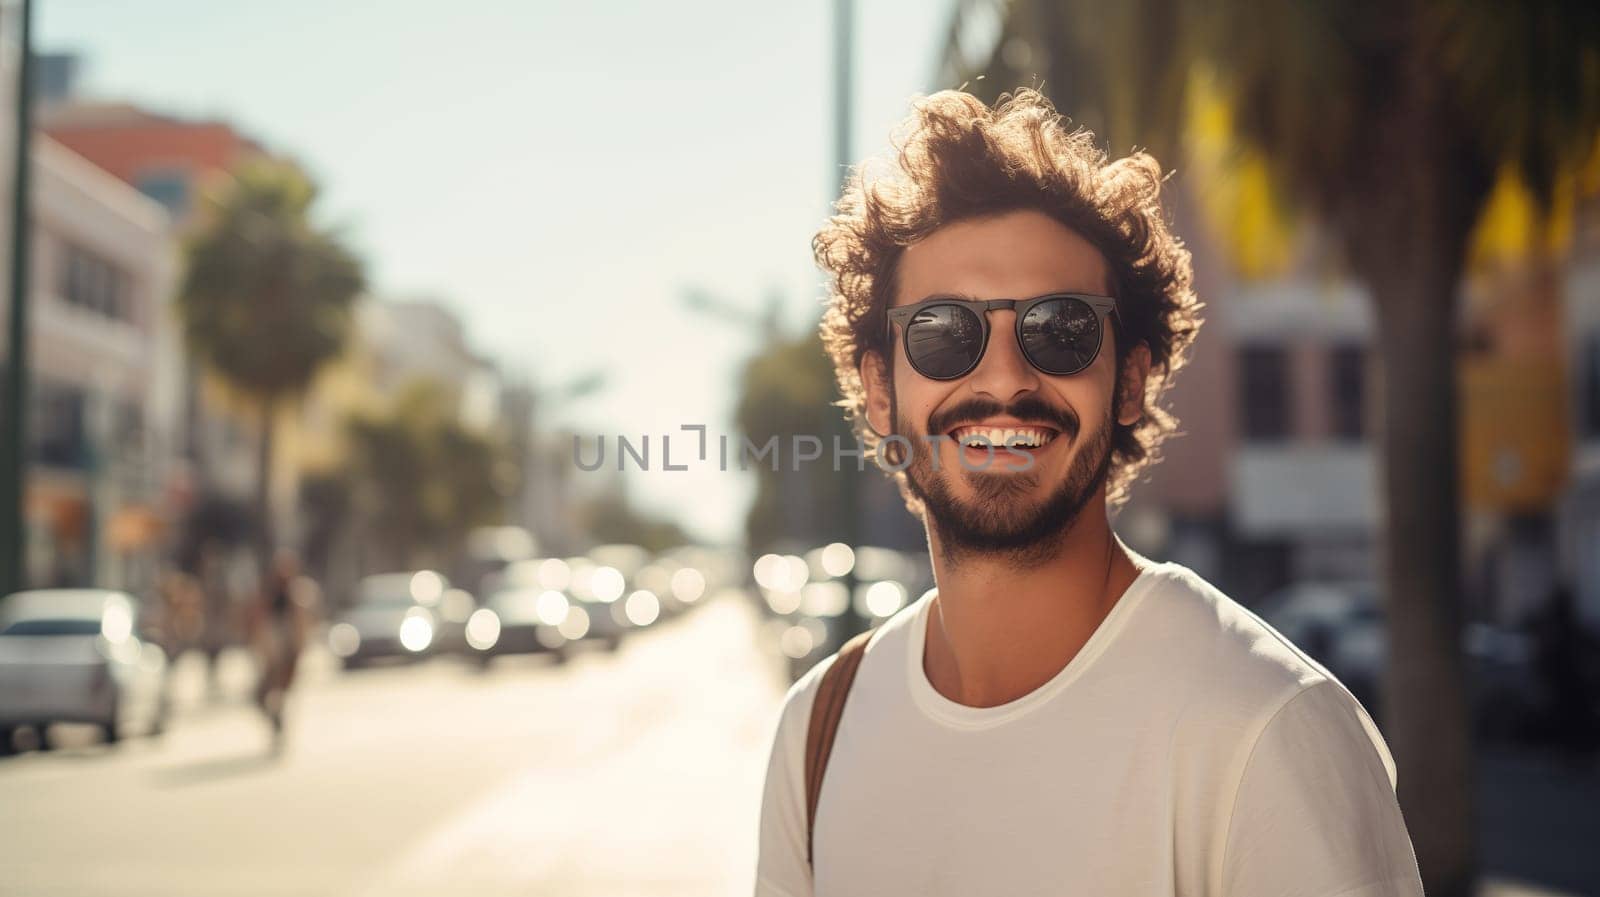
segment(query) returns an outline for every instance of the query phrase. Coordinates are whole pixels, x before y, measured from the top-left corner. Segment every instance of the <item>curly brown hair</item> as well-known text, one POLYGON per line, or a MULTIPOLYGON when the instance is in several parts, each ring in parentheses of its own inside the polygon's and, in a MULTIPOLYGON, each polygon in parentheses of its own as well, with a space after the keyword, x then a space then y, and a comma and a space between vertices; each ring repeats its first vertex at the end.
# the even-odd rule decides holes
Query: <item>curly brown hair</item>
MULTIPOLYGON (((895 297, 897 265, 904 249, 948 223, 1026 209, 1046 213, 1086 238, 1107 260, 1118 296, 1117 383, 1129 350, 1141 342, 1149 347, 1152 368, 1144 388, 1142 417, 1134 425, 1115 424, 1107 500, 1113 508, 1126 500, 1130 486, 1146 468, 1159 461, 1159 447, 1178 425, 1175 415, 1159 406, 1201 325, 1189 251, 1169 229, 1160 204, 1161 166, 1143 151, 1110 162, 1089 130, 1068 130, 1048 98, 1025 87, 1000 98, 992 109, 970 94, 949 89, 913 100, 913 112, 896 128, 894 161, 882 172, 871 162, 854 168, 834 214, 812 240, 814 258, 829 275, 830 294, 820 328, 843 398, 839 403, 865 446, 876 453, 881 440, 866 422, 866 400, 858 369, 866 353, 888 349, 887 310, 895 297)), ((909 489, 904 471, 893 475, 911 512, 921 517, 922 505, 909 489)))

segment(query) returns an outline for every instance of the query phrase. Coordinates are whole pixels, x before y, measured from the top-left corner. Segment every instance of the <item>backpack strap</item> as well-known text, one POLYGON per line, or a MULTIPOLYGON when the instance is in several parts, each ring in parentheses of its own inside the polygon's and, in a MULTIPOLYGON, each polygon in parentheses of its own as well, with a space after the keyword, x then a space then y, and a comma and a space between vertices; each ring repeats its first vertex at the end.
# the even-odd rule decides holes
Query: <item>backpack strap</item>
POLYGON ((866 645, 874 631, 870 629, 854 636, 839 649, 836 660, 822 675, 812 706, 806 742, 805 768, 807 805, 807 862, 812 863, 812 840, 821 787, 836 733, 855 674, 865 652, 866 645))

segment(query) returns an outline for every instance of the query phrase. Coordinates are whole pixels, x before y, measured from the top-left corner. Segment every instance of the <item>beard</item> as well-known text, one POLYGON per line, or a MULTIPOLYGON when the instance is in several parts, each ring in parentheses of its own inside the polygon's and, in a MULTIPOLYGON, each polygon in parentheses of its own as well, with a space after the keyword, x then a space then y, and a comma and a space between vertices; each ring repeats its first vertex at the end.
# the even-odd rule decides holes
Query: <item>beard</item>
MULTIPOLYGON (((1015 569, 1034 568, 1054 558, 1062 548, 1061 536, 1075 523, 1086 504, 1105 483, 1110 470, 1114 407, 1112 402, 1101 425, 1085 435, 1076 418, 1062 415, 1065 426, 1055 439, 1087 437, 1088 441, 1079 445, 1064 477, 1056 484, 1043 483, 1038 462, 1027 472, 997 473, 969 470, 958 463, 954 469, 934 470, 931 455, 939 446, 917 438, 906 473, 909 486, 925 506, 928 526, 938 534, 942 553, 953 566, 966 556, 992 556, 1008 559, 1015 569), (973 494, 970 499, 958 498, 951 484, 953 476, 965 476, 973 494), (1042 488, 1050 490, 1042 500, 1036 499, 1042 488)), ((909 424, 896 414, 896 432, 911 434, 909 424)))

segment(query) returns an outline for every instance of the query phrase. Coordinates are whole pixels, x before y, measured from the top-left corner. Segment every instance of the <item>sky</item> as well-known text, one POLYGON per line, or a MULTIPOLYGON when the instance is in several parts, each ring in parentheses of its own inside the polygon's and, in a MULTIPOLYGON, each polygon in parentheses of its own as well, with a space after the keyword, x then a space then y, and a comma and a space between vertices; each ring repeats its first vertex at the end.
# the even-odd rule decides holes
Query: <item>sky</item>
MULTIPOLYGON (((213 0, 36 0, 36 48, 84 56, 80 93, 102 99, 127 99, 170 114, 221 118, 307 166, 323 187, 319 217, 341 228, 366 260, 375 295, 439 300, 461 315, 473 345, 511 372, 551 390, 597 369, 608 376, 603 391, 549 408, 549 420, 591 435, 661 436, 693 423, 736 439, 730 419, 739 367, 756 346, 749 329, 688 310, 681 297, 693 287, 756 313, 776 292, 791 333, 814 326, 824 292, 808 244, 828 212, 834 189, 832 2, 758 3, 717 0, 693 3, 339 2, 218 3, 213 0)), ((879 152, 913 96, 947 86, 932 83, 951 15, 952 0, 857 0, 853 157, 879 152)), ((706 539, 737 540, 753 485, 746 474, 699 467, 671 473, 658 469, 628 474, 628 493, 643 507, 670 515, 706 539)))

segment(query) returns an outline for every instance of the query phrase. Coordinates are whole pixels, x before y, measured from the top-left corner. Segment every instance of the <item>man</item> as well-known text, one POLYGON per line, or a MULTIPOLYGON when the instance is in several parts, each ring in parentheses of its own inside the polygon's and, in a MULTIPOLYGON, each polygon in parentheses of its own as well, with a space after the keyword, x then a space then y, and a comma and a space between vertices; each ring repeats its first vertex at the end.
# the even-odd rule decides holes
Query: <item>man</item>
POLYGON ((803 761, 813 697, 835 656, 819 664, 791 688, 773 742, 760 823, 757 895, 1227 895, 1231 897, 1383 897, 1423 893, 1396 795, 1394 762, 1369 715, 1333 676, 1267 625, 1182 565, 1145 560, 1120 542, 1107 519, 1177 422, 1157 404, 1200 326, 1188 252, 1168 230, 1159 207, 1160 167, 1144 153, 1108 163, 1087 132, 1068 133, 1046 99, 1026 89, 994 109, 951 90, 918 100, 889 171, 859 171, 813 247, 834 288, 822 329, 853 419, 926 525, 937 588, 884 623, 867 643, 832 744, 809 842, 803 761))

